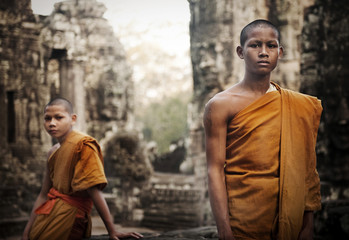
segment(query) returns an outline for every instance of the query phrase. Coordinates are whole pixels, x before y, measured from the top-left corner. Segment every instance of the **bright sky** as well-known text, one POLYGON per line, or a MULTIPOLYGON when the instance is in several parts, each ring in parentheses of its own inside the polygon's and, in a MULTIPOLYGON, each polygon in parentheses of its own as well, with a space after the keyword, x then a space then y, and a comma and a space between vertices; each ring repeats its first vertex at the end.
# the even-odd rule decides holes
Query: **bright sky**
MULTIPOLYGON (((108 9, 104 15, 105 18, 108 19, 115 31, 116 35, 120 37, 121 42, 128 47, 127 44, 132 44, 128 38, 126 42, 122 37, 125 30, 130 31, 129 27, 132 27, 131 31, 136 32, 141 32, 148 29, 148 33, 144 35, 144 39, 157 42, 162 46, 166 47, 172 53, 189 49, 189 23, 190 17, 189 4, 187 0, 97 0, 100 2, 104 3, 108 9), (167 27, 167 23, 171 23, 171 27, 167 27)), ((48 15, 53 11, 54 3, 61 1, 56 0, 32 0, 32 8, 35 14, 48 15)))
MULTIPOLYGON (((158 20, 162 21, 166 19, 171 21, 184 19, 186 22, 189 18, 189 8, 186 12, 185 8, 189 6, 187 0, 96 0, 102 2, 106 5, 108 9, 107 18, 111 15, 117 15, 121 22, 129 21, 133 19, 142 19, 146 22, 158 20)), ((48 15, 52 12, 54 3, 62 1, 58 0, 32 0, 32 8, 36 14, 48 15)))

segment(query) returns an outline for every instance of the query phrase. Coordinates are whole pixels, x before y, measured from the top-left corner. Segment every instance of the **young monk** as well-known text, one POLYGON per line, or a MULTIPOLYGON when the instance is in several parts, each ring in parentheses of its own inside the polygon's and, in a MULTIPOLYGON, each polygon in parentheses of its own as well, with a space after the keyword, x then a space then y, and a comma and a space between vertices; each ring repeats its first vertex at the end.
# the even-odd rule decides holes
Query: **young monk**
POLYGON ((284 53, 280 43, 280 34, 277 28, 267 20, 256 20, 247 25, 241 32, 240 43, 236 50, 239 57, 245 61, 245 72, 243 80, 228 89, 215 95, 207 104, 205 108, 204 119, 210 202, 215 219, 220 239, 256 239, 260 240, 309 239, 313 239, 313 211, 321 209, 319 179, 316 169, 315 146, 320 117, 322 110, 320 102, 317 98, 280 88, 277 84, 271 82, 271 73, 284 53))
POLYGON ((53 146, 49 152, 47 166, 41 190, 36 200, 29 220, 23 234, 22 239, 37 240, 35 239, 50 240, 79 239, 91 236, 91 223, 90 212, 93 204, 94 204, 108 231, 110 239, 116 239, 128 237, 139 239, 143 236, 137 232, 124 233, 116 231, 107 205, 101 190, 106 186, 107 182, 104 172, 103 163, 103 159, 100 147, 95 139, 87 135, 71 130, 77 118, 69 101, 63 98, 56 98, 47 104, 44 110, 44 126, 46 131, 54 138, 58 140, 57 144, 53 146))

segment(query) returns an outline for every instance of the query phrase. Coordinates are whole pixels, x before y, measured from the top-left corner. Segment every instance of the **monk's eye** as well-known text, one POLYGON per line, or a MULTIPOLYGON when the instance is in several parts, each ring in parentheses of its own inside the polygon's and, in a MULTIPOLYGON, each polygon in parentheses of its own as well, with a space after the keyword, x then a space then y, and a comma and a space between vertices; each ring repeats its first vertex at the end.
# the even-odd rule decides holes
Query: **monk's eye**
POLYGON ((269 44, 268 47, 271 48, 277 48, 277 45, 273 44, 269 44))
POLYGON ((252 48, 257 48, 258 46, 258 44, 250 44, 249 46, 252 48))
POLYGON ((50 121, 52 119, 50 117, 46 117, 45 116, 44 121, 50 121))

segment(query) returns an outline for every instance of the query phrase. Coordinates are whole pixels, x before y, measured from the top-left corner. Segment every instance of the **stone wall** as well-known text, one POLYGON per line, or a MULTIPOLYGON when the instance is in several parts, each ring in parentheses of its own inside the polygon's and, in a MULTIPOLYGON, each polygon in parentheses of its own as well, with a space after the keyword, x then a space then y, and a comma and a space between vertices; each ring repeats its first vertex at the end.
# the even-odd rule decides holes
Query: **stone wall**
POLYGON ((141 198, 143 209, 143 216, 142 225, 151 229, 162 230, 166 230, 167 231, 177 229, 183 229, 192 228, 204 225, 205 220, 201 214, 201 209, 204 207, 200 204, 202 201, 202 189, 197 187, 195 176, 184 176, 180 174, 154 173, 150 180, 149 188, 147 190, 142 192, 141 198))
POLYGON ((308 8, 305 13, 304 25, 302 33, 301 70, 301 91, 317 96, 322 100, 322 104, 324 109, 319 133, 317 150, 319 175, 322 183, 323 210, 316 215, 316 226, 315 230, 320 239, 349 239, 349 179, 348 175, 349 167, 349 80, 349 42, 349 5, 344 1, 333 1, 317 0, 314 5, 308 8))
POLYGON ((106 145, 104 153, 105 168, 105 172, 108 179, 108 184, 104 192, 112 193, 115 196, 109 200, 110 206, 114 204, 114 210, 110 210, 114 216, 114 221, 118 223, 133 225, 139 225, 143 217, 140 197, 152 174, 152 167, 147 154, 145 143, 141 140, 140 135, 137 131, 120 131, 111 138, 106 145))
POLYGON ((50 147, 50 140, 41 129, 43 123, 42 113, 42 107, 48 99, 48 88, 43 83, 40 53, 40 43, 39 38, 41 25, 39 16, 34 16, 30 7, 30 1, 1 1, 0 6, 0 111, 2 117, 0 123, 0 179, 1 183, 0 192, 0 236, 22 230, 28 213, 35 197, 33 193, 39 192, 46 155, 44 149, 50 147))
MULTIPOLYGON (((205 227, 200 227, 189 229, 185 229, 169 231, 161 233, 143 233, 144 238, 142 239, 155 240, 169 240, 173 239, 188 240, 218 240, 218 236, 217 231, 215 226, 203 226, 205 227)), ((92 237, 88 240, 108 240, 110 236, 106 235, 101 235, 97 236, 90 236, 92 237)), ((83 239, 86 240, 88 239, 83 239)))

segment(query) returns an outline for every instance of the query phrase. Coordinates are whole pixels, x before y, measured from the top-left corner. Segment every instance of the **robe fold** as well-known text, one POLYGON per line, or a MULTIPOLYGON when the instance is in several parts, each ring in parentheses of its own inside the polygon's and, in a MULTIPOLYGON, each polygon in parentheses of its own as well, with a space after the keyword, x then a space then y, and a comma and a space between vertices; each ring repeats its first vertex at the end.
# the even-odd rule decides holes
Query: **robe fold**
POLYGON ((319 186, 319 179, 316 169, 315 143, 322 109, 319 100, 310 96, 282 89, 274 83, 278 91, 269 92, 239 112, 228 122, 226 149, 226 162, 225 171, 231 229, 237 239, 256 239, 261 240, 280 239, 297 239, 302 226, 303 214, 305 210, 317 210, 321 208, 319 186))
POLYGON ((38 239, 62 240, 67 239, 81 239, 84 237, 89 237, 91 233, 91 224, 90 213, 92 206, 92 200, 88 195, 86 190, 91 187, 96 186, 102 189, 106 186, 107 182, 104 172, 103 159, 100 147, 95 139, 91 137, 75 131, 72 131, 61 145, 48 159, 48 166, 52 187, 48 195, 48 200, 36 209, 37 216, 31 229, 29 236, 31 240, 38 239))
POLYGON ((280 176, 279 209, 279 240, 290 240, 297 239, 302 226, 304 211, 316 211, 321 209, 320 180, 316 168, 316 154, 315 150, 317 135, 322 109, 320 101, 317 98, 287 90, 281 89, 277 86, 281 90, 282 106, 282 121, 280 161, 280 176))

